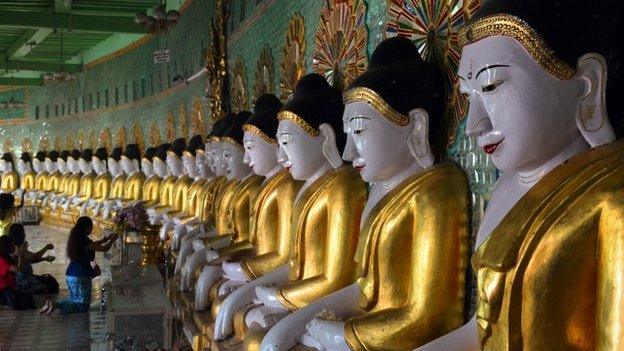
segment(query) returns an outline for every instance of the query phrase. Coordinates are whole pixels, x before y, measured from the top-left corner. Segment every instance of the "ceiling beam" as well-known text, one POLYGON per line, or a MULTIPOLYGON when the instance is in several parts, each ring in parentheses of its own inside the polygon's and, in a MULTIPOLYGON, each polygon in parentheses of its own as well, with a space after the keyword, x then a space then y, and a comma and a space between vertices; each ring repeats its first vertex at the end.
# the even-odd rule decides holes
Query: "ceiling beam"
POLYGON ((60 29, 82 31, 116 33, 136 33, 140 34, 147 33, 147 29, 135 23, 132 17, 110 16, 86 15, 24 12, 0 10, 0 27, 6 27, 33 28, 37 29, 42 28, 60 29))
POLYGON ((39 86, 43 85, 44 82, 42 78, 27 78, 5 77, 0 77, 0 86, 39 86))
POLYGON ((24 57, 33 50, 35 46, 42 42, 47 36, 53 32, 53 29, 47 28, 42 28, 38 29, 29 29, 23 34, 6 50, 5 55, 7 60, 12 60, 22 58, 24 57))
MULTIPOLYGON (((28 61, 0 61, 0 70, 30 71, 51 72, 57 72, 61 71, 61 67, 59 63, 48 62, 28 61)), ((83 71, 83 66, 80 64, 65 64, 65 62, 62 66, 63 70, 68 73, 78 73, 83 71)))
POLYGON ((54 12, 59 13, 69 13, 71 9, 72 4, 72 0, 55 0, 54 5, 54 12))

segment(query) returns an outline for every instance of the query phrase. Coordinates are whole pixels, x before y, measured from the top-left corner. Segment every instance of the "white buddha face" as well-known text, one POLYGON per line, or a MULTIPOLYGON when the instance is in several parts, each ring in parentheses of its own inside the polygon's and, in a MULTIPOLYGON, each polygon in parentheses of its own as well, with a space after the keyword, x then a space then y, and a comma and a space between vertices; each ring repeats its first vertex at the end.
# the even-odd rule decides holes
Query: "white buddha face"
POLYGON ((141 171, 148 177, 155 173, 154 172, 152 161, 146 158, 142 158, 141 161, 141 171))
POLYGON ((124 172, 128 175, 132 174, 138 170, 138 161, 134 160, 122 155, 121 160, 121 167, 124 172))
POLYGON ((185 153, 184 153, 182 157, 182 161, 184 168, 186 172, 189 176, 194 178, 197 174, 198 172, 198 168, 194 158, 191 154, 185 153))
POLYGON ((211 169, 209 166, 207 154, 204 152, 197 152, 195 159, 195 162, 198 169, 201 174, 209 174, 211 173, 211 169))
POLYGON ((102 174, 103 173, 106 171, 106 167, 104 163, 104 161, 100 160, 96 157, 93 157, 91 161, 91 166, 94 171, 98 174, 102 174))
POLYGON ((470 104, 466 129, 468 135, 477 137, 478 144, 492 159, 497 168, 504 171, 530 171, 545 163, 563 150, 581 135, 576 123, 579 97, 583 94, 583 84, 577 79, 560 80, 543 69, 517 40, 505 36, 494 36, 479 41, 464 47, 458 71, 461 92, 467 96, 470 104))
MULTIPOLYGON (((52 173, 56 171, 56 163, 53 161, 48 157, 47 156, 44 160, 43 166, 40 165, 42 164, 39 164, 39 167, 41 169, 45 169, 47 172, 52 173)), ((35 169, 35 160, 40 163, 39 161, 40 160, 34 159, 33 162, 33 169, 35 169)), ((35 172, 38 172, 36 169, 35 172)))
POLYGON ((33 166, 33 170, 37 173, 39 173, 43 171, 43 165, 39 159, 35 158, 34 158, 32 162, 33 166))
POLYGON ((79 158, 78 161, 78 166, 81 172, 86 174, 87 173, 91 172, 92 169, 91 166, 90 162, 88 162, 82 158, 79 158))
POLYGON ((113 176, 117 176, 121 174, 122 173, 122 169, 119 162, 116 160, 112 158, 108 158, 108 169, 109 173, 113 176))
MULTIPOLYGON (((64 173, 66 173, 68 170, 68 166, 66 161, 60 158, 57 161, 57 165, 59 172, 64 173)), ((34 163, 33 164, 34 166, 34 163)))
POLYGON ((249 166, 256 175, 265 176, 271 172, 278 165, 277 160, 277 144, 273 143, 269 143, 254 133, 245 132, 243 141, 245 152, 243 162, 249 166))
POLYGON ((167 165, 170 172, 175 176, 179 176, 183 174, 184 172, 184 168, 182 163, 180 159, 176 154, 172 152, 168 152, 166 158, 167 165))
POLYGON ((162 160, 160 158, 154 157, 153 160, 152 164, 153 164, 154 171, 159 177, 164 178, 168 176, 168 168, 166 163, 162 160))
POLYGON ((250 170, 248 166, 243 162, 244 152, 239 145, 235 145, 230 142, 222 142, 221 149, 223 168, 224 166, 224 175, 229 179, 241 179, 245 176, 249 174, 250 170))
POLYGON ((8 162, 4 161, 6 160, 0 159, 0 171, 5 172, 7 172, 7 166, 8 162))
POLYGON ((322 135, 314 137, 306 133, 302 128, 287 120, 280 120, 277 132, 278 147, 279 146, 277 158, 279 163, 290 172, 293 178, 297 180, 306 180, 314 175, 317 170, 321 168, 326 161, 322 151, 323 138, 322 135))
POLYGON ((219 175, 217 171, 218 165, 220 162, 220 151, 219 142, 210 142, 206 143, 207 150, 206 148, 206 150, 207 160, 208 164, 211 169, 212 172, 218 175, 219 175))
POLYGON ((23 174, 29 171, 30 171, 30 165, 22 160, 23 159, 19 159, 17 162, 17 171, 19 174, 23 174))
POLYGON ((353 161, 353 167, 360 173, 363 180, 367 182, 379 182, 394 176, 415 162, 408 145, 412 122, 404 127, 396 125, 385 118, 369 104, 364 102, 354 102, 346 105, 343 117, 344 130, 347 135, 347 141, 343 157, 346 161, 353 161))
POLYGON ((212 159, 212 165, 211 170, 212 168, 214 174, 218 176, 226 176, 226 165, 223 158, 222 146, 223 142, 211 142, 210 154, 212 159))
POLYGON ((72 157, 70 156, 68 156, 67 161, 68 170, 73 173, 75 173, 79 172, 78 162, 72 157))

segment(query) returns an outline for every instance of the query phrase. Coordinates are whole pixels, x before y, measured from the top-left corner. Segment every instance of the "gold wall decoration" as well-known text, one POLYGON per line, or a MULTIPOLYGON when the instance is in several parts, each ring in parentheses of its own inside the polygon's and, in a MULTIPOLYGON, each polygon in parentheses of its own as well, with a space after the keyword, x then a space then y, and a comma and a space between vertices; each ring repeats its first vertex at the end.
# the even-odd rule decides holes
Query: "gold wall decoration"
POLYGON ((212 22, 212 31, 211 29, 212 42, 206 54, 206 66, 208 73, 208 78, 210 89, 210 117, 211 123, 221 118, 223 110, 224 95, 226 94, 225 86, 227 73, 226 42, 226 36, 225 38, 227 11, 225 0, 215 0, 215 17, 212 22))
POLYGON ((253 89, 252 104, 262 95, 274 92, 274 76, 273 57, 268 43, 261 51, 258 59, 256 65, 255 79, 253 89))
POLYGON ((119 147, 124 148, 127 144, 127 135, 126 130, 124 126, 120 126, 116 134, 116 146, 119 147))
MULTIPOLYGON (((50 146, 49 140, 47 136, 43 136, 39 138, 38 145, 38 151, 48 151, 50 146)), ((60 137, 56 137, 59 139, 59 146, 63 146, 62 145, 61 139, 60 137)), ((59 148, 60 151, 60 147, 59 148)))
POLYGON ((21 142, 21 149, 22 153, 26 152, 28 153, 32 153, 32 141, 28 138, 23 138, 21 142))
POLYGON ((388 21, 385 28, 386 37, 402 36, 408 38, 414 42, 422 58, 430 62, 436 62, 444 71, 447 78, 447 88, 449 99, 444 119, 445 141, 448 145, 454 142, 459 124, 466 114, 467 110, 467 102, 463 95, 459 93, 458 78, 456 74, 461 52, 458 36, 459 30, 471 17, 481 5, 481 0, 453 0, 431 1, 409 0, 389 0, 387 8, 388 21))
POLYGON ((179 107, 178 121, 179 127, 179 137, 184 138, 188 138, 189 132, 189 125, 188 116, 185 104, 181 103, 179 107))
POLYGON ((165 123, 166 133, 167 142, 171 143, 175 138, 176 131, 175 128, 175 118, 172 111, 168 111, 166 115, 165 123))
POLYGON ((153 121, 150 127, 149 133, 149 137, 150 145, 153 147, 157 147, 162 143, 161 138, 161 134, 160 130, 156 121, 153 121))
POLYGON ((287 101, 292 95, 296 85, 300 78, 305 74, 306 70, 305 49, 306 51, 305 30, 305 25, 303 16, 297 12, 291 17, 286 34, 286 41, 282 51, 282 58, 280 66, 280 97, 283 102, 287 101))
POLYGON ((81 130, 80 130, 77 135, 77 147, 80 151, 84 150, 85 146, 85 136, 83 131, 81 130))
POLYGON ((65 149, 70 152, 75 149, 74 141, 71 135, 67 135, 65 141, 65 149))
POLYGON ((101 147, 105 147, 110 154, 112 151, 112 138, 110 130, 107 126, 106 128, 104 128, 100 134, 99 143, 101 147))
POLYGON ((141 126, 138 121, 134 121, 133 124, 132 129, 134 141, 138 146, 140 151, 143 153, 144 151, 145 143, 143 133, 141 126))
POLYGON ((349 85, 353 80, 366 70, 367 64, 367 56, 366 49, 368 38, 368 31, 366 25, 366 16, 367 6, 364 0, 327 0, 321 11, 319 26, 316 33, 313 60, 314 71, 325 76, 329 83, 336 87, 343 89, 349 85))
POLYGON ((231 96, 232 100, 232 111, 237 112, 243 111, 249 109, 249 105, 247 93, 247 82, 245 65, 243 60, 240 58, 236 60, 231 76, 232 90, 231 96))
POLYGON ((206 128, 204 115, 201 100, 198 96, 193 99, 192 122, 192 135, 200 135, 204 138, 206 133, 206 128))
MULTIPOLYGON (((63 142, 61 137, 57 135, 54 139, 54 145, 53 143, 54 150, 55 150, 60 153, 63 149, 63 142)), ((41 146, 40 149, 41 151, 41 146)))
POLYGON ((96 134, 94 130, 90 130, 88 134, 87 147, 94 151, 98 148, 98 144, 96 134))
POLYGON ((12 138, 9 138, 5 139, 2 145, 2 152, 4 153, 8 153, 12 151, 13 149, 13 143, 12 138))

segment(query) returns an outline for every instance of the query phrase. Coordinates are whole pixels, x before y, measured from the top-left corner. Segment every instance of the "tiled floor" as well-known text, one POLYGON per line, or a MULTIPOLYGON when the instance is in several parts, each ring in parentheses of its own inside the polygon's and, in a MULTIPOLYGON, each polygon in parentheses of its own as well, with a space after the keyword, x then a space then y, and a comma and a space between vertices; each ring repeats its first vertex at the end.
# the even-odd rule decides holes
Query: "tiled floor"
MULTIPOLYGON (((0 306, 0 351, 61 350, 105 350, 106 328, 106 316, 100 312, 101 285, 110 277, 110 266, 108 261, 99 254, 96 260, 103 272, 102 276, 94 279, 91 311, 87 314, 39 316, 36 311, 15 311, 0 306)), ((51 242, 56 247, 49 253, 57 258, 52 264, 44 262, 33 265, 35 274, 49 273, 55 276, 59 283, 61 291, 58 297, 63 297, 67 295, 67 288, 64 275, 67 264, 65 253, 67 235, 69 231, 65 229, 45 226, 26 226, 27 238, 31 252, 36 250, 51 242)), ((37 296, 38 305, 41 306, 47 297, 43 296, 37 296)))

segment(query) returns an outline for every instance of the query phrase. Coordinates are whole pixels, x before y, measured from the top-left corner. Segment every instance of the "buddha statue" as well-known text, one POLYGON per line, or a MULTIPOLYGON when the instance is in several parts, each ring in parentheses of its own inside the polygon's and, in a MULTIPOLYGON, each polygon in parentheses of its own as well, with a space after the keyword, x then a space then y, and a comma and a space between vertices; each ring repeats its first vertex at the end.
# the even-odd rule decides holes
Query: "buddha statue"
POLYGON ((109 198, 111 188, 112 178, 108 170, 107 165, 108 153, 106 147, 99 147, 91 159, 91 166, 96 175, 96 176, 93 182, 93 193, 91 198, 84 202, 80 210, 80 214, 94 216, 97 214, 94 210, 96 206, 109 198))
POLYGON ((436 163, 443 151, 436 148, 445 101, 442 74, 433 66, 422 61, 414 44, 407 38, 398 37, 385 40, 374 51, 367 71, 354 81, 344 94, 345 108, 343 119, 347 142, 343 158, 351 161, 363 180, 373 185, 364 209, 355 259, 359 266, 357 282, 316 301, 278 322, 268 333, 262 343, 262 350, 288 350, 300 342, 306 346, 322 350, 411 350, 462 325, 464 321, 465 286, 469 247, 468 228, 468 183, 463 171, 451 163, 436 163), (325 317, 315 317, 323 311, 325 317), (389 148, 388 140, 394 141, 389 148))
POLYGON ((126 176, 121 166, 122 148, 120 147, 115 147, 107 160, 108 171, 112 178, 111 187, 108 199, 102 203, 97 205, 94 211, 95 213, 100 215, 103 219, 109 219, 114 208, 120 206, 121 200, 123 199, 124 195, 126 176))
MULTIPOLYGON (((202 262, 224 255, 234 255, 244 250, 253 249, 250 234, 250 224, 256 197, 262 182, 262 177, 254 174, 244 159, 243 136, 243 124, 252 114, 244 111, 238 113, 235 122, 221 137, 221 147, 226 176, 227 180, 237 180, 237 185, 233 190, 229 205, 219 206, 218 217, 223 218, 222 222, 227 222, 227 229, 221 227, 214 238, 200 240, 194 244, 192 240, 185 241, 188 248, 185 253, 181 248, 178 260, 181 264, 185 264, 182 272, 180 286, 182 291, 188 290, 194 286, 195 268, 202 262), (194 253, 193 260, 186 263, 184 259, 196 246, 200 249, 194 253)), ((220 276, 220 265, 204 267, 203 274, 207 270, 214 271, 216 277, 220 276)))
MULTIPOLYGON (((68 180, 71 175, 67 165, 67 159, 69 155, 69 151, 63 150, 59 155, 55 163, 55 167, 60 175, 58 186, 52 191, 48 191, 44 199, 43 200, 42 205, 45 209, 49 209, 55 207, 60 198, 65 192, 68 180)), ((49 183, 51 182, 47 182, 42 186, 49 189, 49 183)), ((50 173, 47 171, 46 178, 50 178, 50 173)), ((38 184, 37 177, 36 178, 36 184, 38 184)), ((33 167, 35 164, 33 161, 33 167)))
MULTIPOLYGON (((278 121, 277 114, 282 105, 278 98, 271 94, 267 94, 256 101, 253 114, 243 125, 244 134, 243 141, 245 152, 243 160, 252 170, 254 174, 265 178, 252 209, 253 217, 251 218, 249 239, 254 248, 254 255, 236 260, 223 261, 221 270, 214 266, 205 266, 196 283, 194 308, 200 312, 209 305, 209 290, 220 277, 227 278, 219 288, 220 298, 247 282, 287 263, 289 255, 290 229, 290 219, 295 196, 300 186, 277 161, 277 143, 275 139, 278 121)), ((187 274, 195 271, 194 259, 201 259, 196 251, 187 262, 187 274)))
POLYGON ((48 179, 46 183, 45 192, 49 193, 53 193, 60 190, 61 186, 61 180, 62 176, 61 172, 57 169, 57 163, 60 155, 59 155, 58 151, 53 150, 48 152, 44 160, 43 166, 48 175, 48 179))
MULTIPOLYGON (((23 152, 17 162, 17 172, 19 176, 20 182, 19 188, 14 191, 14 195, 16 199, 21 198, 22 194, 25 194, 31 192, 35 189, 35 180, 36 174, 32 168, 32 158, 29 152, 23 152)), ((26 196, 25 199, 26 202, 26 196)))
POLYGON ((141 152, 137 144, 130 144, 127 145, 121 158, 121 167, 126 175, 126 179, 124 185, 123 202, 128 203, 142 200, 142 191, 144 182, 146 178, 140 168, 139 163, 141 159, 141 152))
MULTIPOLYGON (((181 210, 187 203, 188 188, 192 182, 191 178, 187 175, 183 164, 181 158, 183 152, 186 148, 186 140, 183 138, 177 138, 171 145, 167 151, 165 161, 170 175, 164 179, 161 185, 161 196, 160 204, 147 210, 150 220, 154 224, 164 224, 168 218, 168 213, 181 210)), ((164 235, 164 230, 160 232, 161 240, 167 239, 164 235)))
MULTIPOLYGON (((179 231, 173 230, 181 224, 189 222, 193 220, 198 210, 197 207, 201 206, 201 202, 199 198, 200 192, 206 181, 201 175, 196 160, 197 151, 203 147, 203 141, 201 135, 195 135, 190 139, 186 149, 183 151, 181 159, 182 163, 187 175, 192 179, 192 183, 188 189, 186 205, 181 210, 169 212, 166 221, 161 229, 164 236, 169 236, 169 231, 174 231, 171 246, 176 251, 179 247, 179 231)), ((200 207, 199 212, 202 212, 200 207)))
POLYGON ((278 161, 289 171, 293 178, 304 182, 295 199, 292 217, 290 258, 289 262, 240 287, 227 296, 219 306, 214 327, 214 340, 223 340, 231 335, 234 319, 243 320, 248 330, 236 330, 244 335, 245 350, 258 349, 265 333, 273 324, 293 311, 301 308, 318 299, 341 289, 353 283, 356 277, 356 264, 353 260, 356 249, 360 219, 367 193, 365 184, 352 167, 343 165, 339 150, 345 144, 341 120, 344 108, 340 91, 330 86, 322 76, 315 74, 308 74, 299 81, 294 94, 278 115, 279 124, 277 129, 278 161), (254 299, 261 303, 250 306, 254 299))
POLYGON ((19 188, 19 177, 18 173, 14 170, 13 161, 13 156, 9 153, 4 153, 0 159, 0 172, 2 172, 1 179, 0 187, 0 191, 4 193, 11 193, 19 188))
POLYGON ((141 158, 140 165, 141 172, 143 173, 146 179, 147 179, 153 175, 154 175, 153 165, 152 163, 152 159, 155 154, 157 149, 154 147, 150 147, 146 149, 141 158))
POLYGON ((26 193, 25 197, 25 201, 30 204, 34 204, 36 200, 46 195, 46 187, 47 179, 49 175, 46 171, 43 163, 46 156, 46 153, 42 151, 38 151, 35 156, 32 160, 32 168, 35 174, 35 181, 34 188, 30 191, 26 193))
POLYGON ((64 211, 67 211, 70 203, 79 198, 80 193, 81 189, 82 169, 81 164, 84 165, 88 162, 79 162, 82 156, 80 151, 76 149, 73 149, 67 159, 68 168, 71 173, 71 175, 67 181, 65 191, 58 205, 62 205, 64 211))
POLYGON ((77 195, 73 197, 67 202, 66 201, 65 210, 67 211, 71 209, 73 213, 78 214, 83 204, 87 202, 94 197, 94 183, 96 175, 92 167, 92 159, 93 153, 91 149, 84 149, 81 153, 77 163, 78 166, 82 175, 79 184, 79 191, 77 195))
MULTIPOLYGON (((223 193, 219 195, 215 229, 201 238, 197 234, 197 242, 193 234, 185 236, 180 248, 176 262, 176 272, 180 271, 184 266, 187 257, 195 251, 201 251, 200 257, 205 257, 209 261, 223 254, 237 251, 249 247, 249 222, 251 207, 261 183, 260 177, 254 176, 249 167, 243 161, 244 154, 243 145, 243 123, 252 113, 243 111, 238 113, 232 124, 223 134, 220 139, 221 160, 224 174, 227 180, 223 193)), ((193 272, 183 272, 180 286, 183 291, 190 289, 193 285, 190 281, 193 272)))
POLYGON ((478 231, 472 264, 477 280, 477 315, 462 327, 424 346, 422 350, 573 350, 620 350, 624 348, 624 320, 620 297, 624 292, 621 246, 624 238, 624 142, 616 139, 613 124, 624 121, 621 94, 623 81, 621 66, 624 50, 618 39, 622 31, 624 8, 620 1, 491 0, 483 6, 459 36, 463 49, 458 71, 461 92, 470 100, 465 133, 474 137, 501 172, 478 231))
POLYGON ((158 205, 160 201, 160 190, 163 179, 168 176, 168 172, 166 162, 166 152, 169 148, 170 144, 166 143, 158 146, 158 148, 149 148, 144 155, 142 162, 142 167, 147 178, 143 186, 143 199, 145 207, 148 208, 158 205), (149 169, 151 166, 152 174, 148 176, 149 169))

